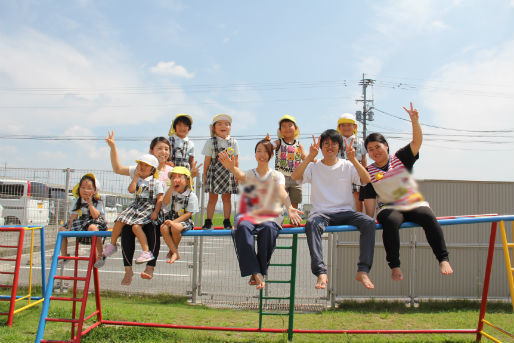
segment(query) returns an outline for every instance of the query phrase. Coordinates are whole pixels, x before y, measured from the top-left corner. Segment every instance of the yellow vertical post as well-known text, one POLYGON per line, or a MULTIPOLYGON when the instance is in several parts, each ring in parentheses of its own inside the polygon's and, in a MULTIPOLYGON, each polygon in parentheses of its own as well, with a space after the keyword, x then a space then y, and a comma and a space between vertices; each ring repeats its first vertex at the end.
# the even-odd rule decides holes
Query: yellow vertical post
MULTIPOLYGON (((514 243, 508 243, 507 238, 505 226, 504 222, 500 220, 500 231, 502 239, 502 243, 503 247, 505 260, 506 264, 508 283, 509 283, 512 306, 514 311, 514 269, 512 266, 509 250, 509 247, 513 248, 513 257, 514 255, 514 243)), ((513 224, 513 235, 514 233, 514 222, 513 224)))

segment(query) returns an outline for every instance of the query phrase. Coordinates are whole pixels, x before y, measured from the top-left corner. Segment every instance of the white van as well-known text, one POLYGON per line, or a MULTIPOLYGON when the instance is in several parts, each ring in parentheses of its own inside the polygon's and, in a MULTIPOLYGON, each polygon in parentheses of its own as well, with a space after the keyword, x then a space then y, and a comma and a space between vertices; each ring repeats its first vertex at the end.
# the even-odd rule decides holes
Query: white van
POLYGON ((49 207, 49 189, 45 183, 25 180, 20 180, 0 179, 0 203, 3 207, 3 217, 6 225, 40 225, 45 226, 49 224, 50 214, 49 207))

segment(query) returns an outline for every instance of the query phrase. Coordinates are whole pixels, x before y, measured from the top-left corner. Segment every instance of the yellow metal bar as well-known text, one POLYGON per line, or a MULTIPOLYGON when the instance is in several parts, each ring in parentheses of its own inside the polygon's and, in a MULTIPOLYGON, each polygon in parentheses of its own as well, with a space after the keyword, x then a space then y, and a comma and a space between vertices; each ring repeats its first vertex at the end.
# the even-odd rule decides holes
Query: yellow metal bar
POLYGON ((25 295, 25 296, 15 299, 15 303, 16 302, 23 300, 25 300, 28 296, 29 298, 29 295, 25 295))
POLYGON ((491 323, 484 319, 483 318, 482 322, 499 331, 506 335, 512 337, 510 338, 514 338, 514 334, 511 333, 491 323))
POLYGON ((514 311, 514 284, 512 268, 510 256, 509 252, 505 226, 504 221, 500 221, 500 231, 502 239, 504 254, 506 265, 507 273, 507 277, 510 289, 511 299, 512 305, 514 311))
POLYGON ((40 230, 43 228, 41 227, 24 227, 22 228, 26 231, 31 230, 33 231, 34 230, 40 230))
POLYGON ((499 340, 486 333, 482 330, 481 332, 480 330, 480 334, 493 341, 497 343, 501 343, 503 342, 499 340))
POLYGON ((16 314, 26 309, 31 307, 44 301, 44 298, 40 299, 24 306, 14 311, 13 314, 16 314))

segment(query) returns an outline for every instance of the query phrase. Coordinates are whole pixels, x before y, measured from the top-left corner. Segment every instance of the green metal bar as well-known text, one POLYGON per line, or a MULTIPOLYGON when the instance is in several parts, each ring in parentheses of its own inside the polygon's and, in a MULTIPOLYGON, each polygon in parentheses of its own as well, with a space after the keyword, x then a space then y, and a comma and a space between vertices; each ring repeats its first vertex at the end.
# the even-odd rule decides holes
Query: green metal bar
POLYGON ((267 280, 266 283, 278 283, 276 284, 283 283, 281 284, 286 283, 291 283, 291 281, 289 280, 267 280))
POLYGON ((297 252, 298 234, 294 234, 293 237, 291 263, 292 265, 291 270, 290 296, 289 313, 288 336, 288 340, 291 341, 293 340, 294 321, 295 303, 295 290, 296 278, 297 256, 297 252))
POLYGON ((263 289, 261 289, 259 293, 259 330, 263 329, 262 328, 262 324, 263 308, 263 289))
POLYGON ((290 267, 293 265, 291 264, 285 264, 278 263, 274 264, 270 264, 269 266, 285 267, 290 267))
POLYGON ((289 312, 263 312, 262 315, 289 315, 289 312))
POLYGON ((262 298, 262 299, 266 299, 281 300, 290 299, 290 297, 281 297, 269 296, 265 296, 263 297, 262 298))
POLYGON ((276 246, 275 249, 290 249, 290 250, 294 248, 291 246, 276 246))

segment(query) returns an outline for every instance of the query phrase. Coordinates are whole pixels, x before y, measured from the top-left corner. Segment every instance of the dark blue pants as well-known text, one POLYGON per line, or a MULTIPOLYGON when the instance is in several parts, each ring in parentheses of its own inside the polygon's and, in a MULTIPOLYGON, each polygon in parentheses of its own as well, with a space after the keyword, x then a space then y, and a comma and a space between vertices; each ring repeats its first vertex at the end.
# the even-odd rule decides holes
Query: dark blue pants
POLYGON ((248 221, 241 221, 232 232, 232 236, 239 265, 242 277, 248 276, 253 274, 260 273, 266 275, 270 260, 276 245, 276 241, 280 228, 275 222, 267 221, 263 223, 255 225, 248 221), (255 236, 257 236, 257 254, 255 251, 255 236))

